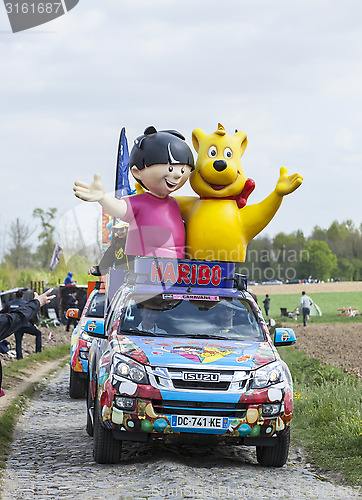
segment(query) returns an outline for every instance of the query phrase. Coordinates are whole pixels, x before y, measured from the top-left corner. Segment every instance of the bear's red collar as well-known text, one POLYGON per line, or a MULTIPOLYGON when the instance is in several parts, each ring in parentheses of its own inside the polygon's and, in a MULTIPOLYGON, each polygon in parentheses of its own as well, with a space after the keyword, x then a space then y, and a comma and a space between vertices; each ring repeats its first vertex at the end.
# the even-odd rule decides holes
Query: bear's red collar
POLYGON ((253 191, 255 188, 255 183, 253 179, 248 178, 245 183, 243 188, 240 194, 232 196, 221 197, 203 196, 199 198, 202 200, 214 199, 219 200, 235 200, 237 203, 238 208, 242 208, 247 204, 247 200, 249 196, 253 191))

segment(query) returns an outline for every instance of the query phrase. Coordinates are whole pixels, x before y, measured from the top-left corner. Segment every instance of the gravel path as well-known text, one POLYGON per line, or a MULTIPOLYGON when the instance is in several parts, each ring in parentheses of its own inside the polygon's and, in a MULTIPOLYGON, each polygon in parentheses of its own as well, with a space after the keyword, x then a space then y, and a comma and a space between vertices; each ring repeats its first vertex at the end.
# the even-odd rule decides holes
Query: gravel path
POLYGON ((248 500, 261 499, 352 499, 361 498, 355 489, 335 485, 321 480, 302 465, 301 459, 295 451, 286 465, 280 469, 269 469, 256 465, 254 448, 219 445, 212 447, 166 445, 160 443, 146 444, 125 443, 122 463, 115 465, 97 465, 92 459, 92 439, 85 433, 85 401, 71 400, 68 395, 68 384, 69 370, 67 366, 53 377, 43 391, 32 403, 17 425, 13 450, 4 474, 3 489, 3 500, 77 499, 86 497, 94 499, 204 499, 208 498, 248 500))

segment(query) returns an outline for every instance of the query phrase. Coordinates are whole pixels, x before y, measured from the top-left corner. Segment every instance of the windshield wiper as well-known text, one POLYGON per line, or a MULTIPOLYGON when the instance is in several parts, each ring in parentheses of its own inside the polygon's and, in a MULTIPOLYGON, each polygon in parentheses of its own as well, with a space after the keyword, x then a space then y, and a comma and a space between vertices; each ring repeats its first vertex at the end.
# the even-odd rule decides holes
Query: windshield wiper
POLYGON ((165 334, 159 333, 156 332, 156 333, 149 331, 142 330, 136 329, 125 329, 121 328, 120 330, 123 334, 123 332, 127 333, 131 333, 135 335, 139 335, 143 336, 147 335, 148 336, 156 336, 154 337, 161 336, 165 336, 165 334))
POLYGON ((224 336, 207 334, 193 334, 189 335, 184 335, 190 338, 205 338, 209 339, 226 340, 224 341, 230 340, 228 337, 224 336))

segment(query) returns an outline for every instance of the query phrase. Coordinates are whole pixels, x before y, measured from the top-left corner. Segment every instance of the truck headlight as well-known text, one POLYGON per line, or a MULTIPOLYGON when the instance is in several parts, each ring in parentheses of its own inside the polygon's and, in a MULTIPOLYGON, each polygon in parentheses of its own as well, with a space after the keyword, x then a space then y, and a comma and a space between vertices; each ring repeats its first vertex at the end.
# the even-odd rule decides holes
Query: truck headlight
POLYGON ((265 417, 276 416, 274 415, 280 414, 281 408, 281 404, 279 403, 269 403, 265 404, 262 404, 262 416, 265 417))
POLYGON ((130 380, 133 382, 140 384, 148 384, 147 376, 143 365, 127 357, 118 353, 115 354, 113 359, 114 367, 114 372, 115 374, 130 380))
POLYGON ((256 389, 265 388, 270 386, 281 382, 284 380, 283 375, 283 369, 279 361, 276 361, 260 368, 255 370, 252 384, 252 388, 256 389))
POLYGON ((136 401, 135 398, 126 397, 118 395, 114 395, 114 403, 117 408, 123 410, 131 411, 135 409, 135 405, 136 401))

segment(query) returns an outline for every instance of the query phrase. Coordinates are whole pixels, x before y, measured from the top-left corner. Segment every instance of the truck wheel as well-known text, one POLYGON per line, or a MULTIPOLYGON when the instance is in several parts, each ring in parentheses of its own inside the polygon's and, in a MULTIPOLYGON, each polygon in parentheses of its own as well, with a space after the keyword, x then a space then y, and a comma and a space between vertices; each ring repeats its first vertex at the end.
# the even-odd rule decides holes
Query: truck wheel
POLYGON ((264 466, 271 467, 279 467, 283 466, 286 462, 288 457, 289 450, 290 436, 290 427, 287 427, 282 435, 280 435, 276 438, 277 442, 275 446, 257 446, 256 449, 257 460, 259 464, 264 466))
POLYGON ((101 464, 116 463, 120 462, 121 455, 122 441, 114 439, 113 435, 111 430, 105 428, 102 422, 100 412, 98 401, 96 397, 95 401, 94 418, 94 427, 93 450, 93 456, 96 462, 101 464))
POLYGON ((90 383, 88 383, 87 394, 86 393, 87 405, 87 413, 86 432, 87 432, 89 436, 93 436, 94 432, 94 427, 93 423, 94 415, 94 403, 92 399, 90 387, 90 383), (90 414, 92 411, 92 413, 93 419, 90 414))
POLYGON ((86 383, 86 379, 81 378, 78 372, 75 372, 71 367, 70 372, 70 373, 69 396, 74 399, 80 399, 85 397, 86 393, 87 384, 86 383))

